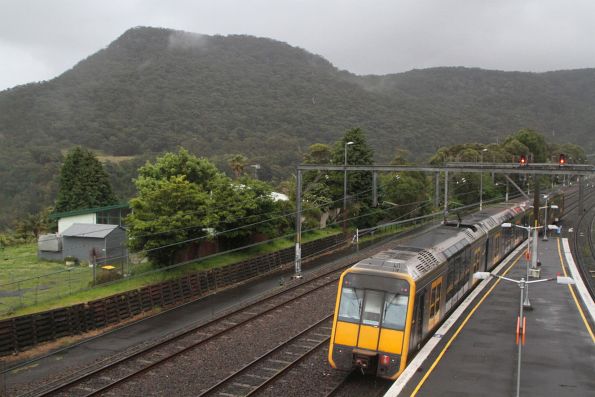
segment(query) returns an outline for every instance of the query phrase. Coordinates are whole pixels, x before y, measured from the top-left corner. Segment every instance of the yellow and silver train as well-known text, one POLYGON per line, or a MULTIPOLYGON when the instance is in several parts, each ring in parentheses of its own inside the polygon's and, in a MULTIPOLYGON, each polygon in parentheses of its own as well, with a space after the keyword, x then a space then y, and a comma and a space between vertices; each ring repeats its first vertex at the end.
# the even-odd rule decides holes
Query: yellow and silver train
MULTIPOLYGON (((332 367, 342 370, 359 368, 363 371, 384 378, 395 380, 406 367, 409 358, 434 331, 447 314, 454 309, 474 283, 473 272, 488 271, 526 238, 526 232, 520 228, 501 228, 501 223, 508 222, 524 225, 531 224, 532 218, 526 202, 517 202, 493 207, 455 222, 447 222, 424 233, 400 241, 398 245, 359 262, 344 272, 340 278, 329 350, 329 361, 332 367)), ((551 217, 560 217, 561 206, 551 217)))

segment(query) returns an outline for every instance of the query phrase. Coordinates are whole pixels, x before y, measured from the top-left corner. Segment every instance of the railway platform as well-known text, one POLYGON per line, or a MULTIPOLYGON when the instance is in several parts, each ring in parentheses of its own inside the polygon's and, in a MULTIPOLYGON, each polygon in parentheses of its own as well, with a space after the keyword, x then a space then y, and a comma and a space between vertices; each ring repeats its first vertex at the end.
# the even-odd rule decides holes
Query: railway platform
MULTIPOLYGON (((402 396, 516 396, 518 348, 516 341, 516 329, 520 300, 520 289, 517 284, 493 278, 482 282, 427 343, 385 395, 389 397, 402 396)), ((526 322, 525 342, 522 347, 520 389, 520 396, 595 396, 595 346, 593 302, 590 296, 583 302, 578 286, 559 285, 555 280, 557 274, 570 276, 573 263, 563 238, 554 237, 538 243, 538 259, 542 264, 539 278, 554 278, 554 281, 532 284, 528 287, 531 310, 525 310, 526 322)), ((496 269, 496 273, 517 280, 526 276, 526 260, 522 254, 524 244, 496 269)))

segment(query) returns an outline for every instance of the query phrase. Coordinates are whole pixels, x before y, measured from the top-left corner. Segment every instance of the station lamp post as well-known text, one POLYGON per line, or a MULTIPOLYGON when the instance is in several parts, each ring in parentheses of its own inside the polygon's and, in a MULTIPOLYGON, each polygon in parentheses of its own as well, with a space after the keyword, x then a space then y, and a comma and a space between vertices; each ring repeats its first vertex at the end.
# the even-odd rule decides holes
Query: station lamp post
MULTIPOLYGON (((549 195, 545 195, 546 203, 545 201, 545 206, 541 207, 540 206, 538 210, 545 209, 544 220, 544 224, 548 222, 548 208, 554 209, 558 209, 558 206, 554 204, 548 206, 549 195)), ((551 225, 550 225, 546 228, 544 228, 543 237, 543 241, 547 241, 548 240, 547 231, 551 225)))
MULTIPOLYGON (((506 228, 517 227, 526 230, 528 234, 527 238, 527 242, 526 273, 526 280, 529 280, 529 251, 531 246, 531 268, 536 268, 537 258, 537 229, 541 227, 537 226, 533 227, 529 226, 525 226, 508 223, 503 223, 501 228, 506 228), (533 238, 530 237, 533 231, 533 238)), ((530 309, 531 305, 529 297, 528 285, 521 287, 526 290, 524 295, 524 299, 523 304, 525 308, 530 309)))
POLYGON ((524 294, 528 294, 528 284, 538 283, 556 280, 557 283, 564 285, 575 284, 575 280, 570 277, 557 276, 556 278, 541 279, 529 281, 524 278, 517 280, 488 272, 477 272, 472 275, 476 279, 486 279, 490 277, 495 277, 510 282, 516 283, 520 289, 520 293, 519 316, 517 317, 516 334, 516 342, 518 346, 517 369, 516 396, 520 396, 521 363, 522 355, 522 345, 524 345, 526 333, 526 321, 523 310, 525 297, 524 294))

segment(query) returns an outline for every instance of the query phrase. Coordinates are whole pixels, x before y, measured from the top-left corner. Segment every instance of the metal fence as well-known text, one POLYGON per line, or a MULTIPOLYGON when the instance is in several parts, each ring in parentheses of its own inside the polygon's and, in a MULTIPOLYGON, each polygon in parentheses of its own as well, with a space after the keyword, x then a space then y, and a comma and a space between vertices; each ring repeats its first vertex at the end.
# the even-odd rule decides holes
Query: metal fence
POLYGON ((8 314, 18 308, 34 305, 40 302, 57 299, 88 288, 92 286, 93 274, 92 269, 88 267, 70 267, 65 269, 28 278, 18 280, 8 283, 0 284, 0 315, 8 314))

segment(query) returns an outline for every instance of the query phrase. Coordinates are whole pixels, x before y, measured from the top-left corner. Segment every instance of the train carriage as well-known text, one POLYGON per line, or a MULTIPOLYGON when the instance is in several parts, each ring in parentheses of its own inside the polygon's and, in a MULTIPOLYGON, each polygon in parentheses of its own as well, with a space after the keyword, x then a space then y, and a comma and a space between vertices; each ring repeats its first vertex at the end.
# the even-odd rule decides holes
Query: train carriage
POLYGON ((500 226, 504 221, 522 225, 531 221, 528 217, 529 204, 524 201, 514 204, 498 205, 454 222, 447 222, 429 231, 400 241, 398 245, 361 261, 343 273, 340 279, 329 351, 329 361, 332 367, 344 370, 359 368, 364 372, 395 380, 406 367, 408 359, 435 330, 448 313, 455 308, 475 282, 472 274, 478 271, 489 271, 526 238, 526 232, 519 228, 504 229, 500 226))

